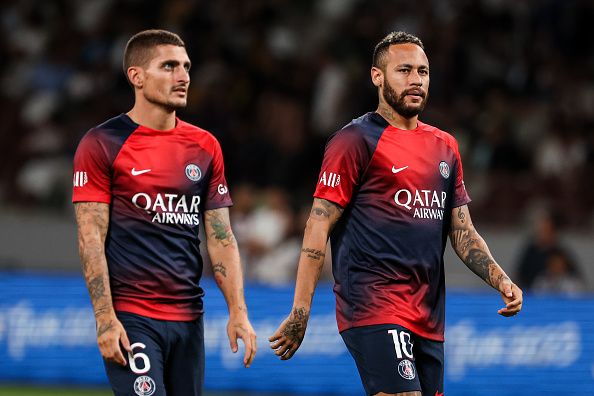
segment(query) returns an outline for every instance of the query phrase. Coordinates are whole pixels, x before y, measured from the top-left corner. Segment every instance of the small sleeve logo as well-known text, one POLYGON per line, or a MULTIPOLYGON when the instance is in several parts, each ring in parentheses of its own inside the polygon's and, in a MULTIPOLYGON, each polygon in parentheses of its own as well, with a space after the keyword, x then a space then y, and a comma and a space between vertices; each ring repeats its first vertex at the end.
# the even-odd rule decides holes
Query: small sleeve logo
POLYGON ((87 185, 88 179, 87 172, 83 171, 77 171, 74 173, 73 182, 73 186, 76 187, 83 187, 86 183, 87 185))
POLYGON ((331 188, 338 186, 340 183, 341 178, 339 174, 331 172, 328 172, 328 174, 325 170, 320 178, 318 185, 319 184, 324 184, 322 185, 329 187, 333 187, 331 188))

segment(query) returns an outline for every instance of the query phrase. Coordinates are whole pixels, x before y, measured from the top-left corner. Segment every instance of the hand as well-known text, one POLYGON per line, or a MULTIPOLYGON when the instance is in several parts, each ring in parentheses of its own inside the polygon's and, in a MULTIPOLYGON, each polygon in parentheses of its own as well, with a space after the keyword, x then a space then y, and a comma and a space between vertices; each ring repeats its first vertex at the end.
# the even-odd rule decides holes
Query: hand
POLYGON ((127 366, 127 362, 121 349, 120 344, 127 352, 131 352, 130 343, 125 330, 120 321, 113 315, 106 317, 97 319, 97 340, 100 352, 103 358, 109 361, 113 361, 123 366, 127 366))
POLYGON ((523 299, 523 293, 521 289, 516 285, 507 277, 500 282, 499 287, 499 291, 506 306, 498 310, 498 314, 508 317, 513 316, 517 314, 521 311, 522 307, 523 299))
POLYGON ((227 326, 227 332, 232 352, 235 353, 238 351, 238 346, 237 339, 242 338, 245 348, 245 353, 243 363, 246 368, 250 366, 257 352, 256 334, 247 317, 240 319, 230 319, 227 326))
POLYGON ((309 316, 309 312, 304 308, 294 308, 291 314, 283 321, 279 327, 271 337, 269 337, 270 347, 274 350, 276 355, 280 357, 281 360, 288 360, 293 356, 302 343, 305 333, 309 316))

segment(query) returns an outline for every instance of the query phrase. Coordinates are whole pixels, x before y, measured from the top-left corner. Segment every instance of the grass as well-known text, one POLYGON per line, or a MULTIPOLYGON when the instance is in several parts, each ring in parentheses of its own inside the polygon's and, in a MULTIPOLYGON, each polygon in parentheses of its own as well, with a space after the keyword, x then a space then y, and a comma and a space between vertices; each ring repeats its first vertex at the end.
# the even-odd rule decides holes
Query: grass
POLYGON ((43 387, 39 386, 0 386, 0 396, 113 396, 112 392, 106 389, 73 388, 63 388, 48 386, 43 387))

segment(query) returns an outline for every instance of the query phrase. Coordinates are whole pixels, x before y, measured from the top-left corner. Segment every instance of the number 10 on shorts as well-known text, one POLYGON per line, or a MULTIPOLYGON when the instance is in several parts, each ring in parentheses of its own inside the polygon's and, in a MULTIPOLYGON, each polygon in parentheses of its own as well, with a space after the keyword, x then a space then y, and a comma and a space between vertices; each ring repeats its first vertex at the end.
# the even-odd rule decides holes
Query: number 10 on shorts
POLYGON ((403 354, 410 359, 414 359, 413 354, 413 343, 411 339, 410 333, 394 329, 392 330, 388 330, 388 333, 392 335, 392 337, 394 344, 396 355, 398 359, 403 359, 403 354))

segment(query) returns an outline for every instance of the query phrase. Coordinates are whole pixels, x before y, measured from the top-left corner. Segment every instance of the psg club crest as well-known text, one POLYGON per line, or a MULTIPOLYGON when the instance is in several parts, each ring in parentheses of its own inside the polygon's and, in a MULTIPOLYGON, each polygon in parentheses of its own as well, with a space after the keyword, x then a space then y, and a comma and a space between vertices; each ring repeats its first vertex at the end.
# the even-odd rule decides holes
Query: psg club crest
POLYGON ((186 176, 192 181, 198 181, 201 177, 202 176, 200 168, 196 165, 194 164, 190 164, 186 166, 185 171, 186 176))
POLYGON ((410 360, 406 359, 404 359, 399 363, 398 367, 398 371, 400 375, 404 378, 408 380, 410 380, 414 379, 416 375, 414 366, 410 360))
POLYGON ((134 383, 134 390, 137 395, 142 396, 150 396, 154 394, 156 389, 155 383, 151 377, 147 376, 139 376, 134 383))
POLYGON ((445 179, 449 178, 450 174, 450 168, 448 164, 444 161, 441 161, 439 165, 439 169, 440 173, 445 179))

